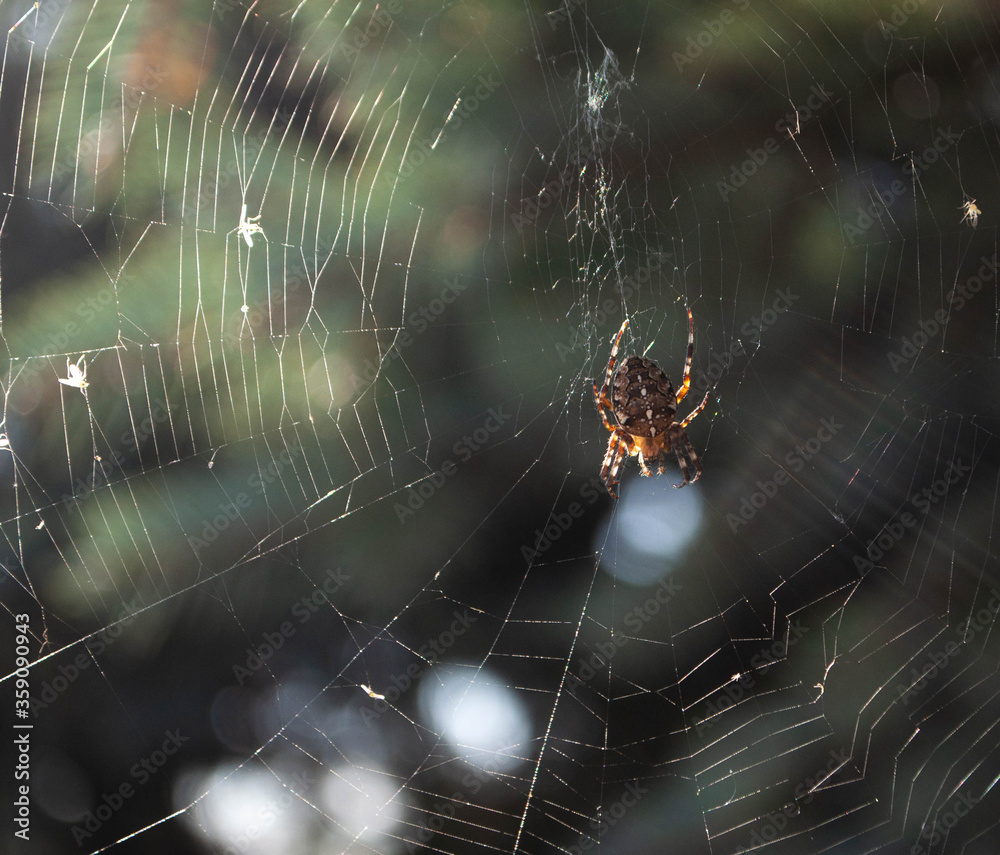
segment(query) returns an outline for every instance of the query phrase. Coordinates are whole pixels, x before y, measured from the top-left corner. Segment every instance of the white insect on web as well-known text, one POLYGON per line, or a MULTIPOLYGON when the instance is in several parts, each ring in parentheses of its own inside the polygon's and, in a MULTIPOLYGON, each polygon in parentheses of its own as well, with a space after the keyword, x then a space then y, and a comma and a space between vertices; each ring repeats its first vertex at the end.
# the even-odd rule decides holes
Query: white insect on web
POLYGON ((82 355, 75 363, 71 363, 69 357, 66 362, 67 378, 58 378, 60 384, 66 385, 78 389, 86 395, 86 391, 89 386, 87 378, 87 368, 85 355, 82 355))
POLYGON ((977 227, 979 216, 983 213, 976 204, 976 199, 971 199, 965 201, 962 207, 963 215, 962 222, 968 222, 973 227, 977 227))
POLYGON ((244 202, 241 207, 240 221, 236 230, 246 243, 248 248, 253 248, 253 234, 259 234, 264 238, 264 233, 263 229, 259 224, 260 216, 259 214, 253 217, 247 217, 247 207, 244 202))
MULTIPOLYGON (((3 214, 0 218, 0 337, 5 353, 0 451, 4 602, 13 654, 2 677, 17 733, 27 733, 28 803, 13 829, 46 851, 443 853, 619 852, 994 852, 1000 835, 997 777, 1000 452, 996 399, 1000 314, 992 188, 998 165, 990 4, 812 4, 793 19, 778 5, 735 0, 687 5, 324 2, 186 4, 181 15, 149 1, 11 2, 2 5, 3 214), (618 365, 633 355, 659 367, 680 393, 686 444, 657 440, 660 466, 622 465, 608 441, 644 389, 601 415, 596 403, 619 329, 618 365), (612 501, 600 474, 619 478, 612 501)), ((667 393, 646 419, 674 412, 667 393)))

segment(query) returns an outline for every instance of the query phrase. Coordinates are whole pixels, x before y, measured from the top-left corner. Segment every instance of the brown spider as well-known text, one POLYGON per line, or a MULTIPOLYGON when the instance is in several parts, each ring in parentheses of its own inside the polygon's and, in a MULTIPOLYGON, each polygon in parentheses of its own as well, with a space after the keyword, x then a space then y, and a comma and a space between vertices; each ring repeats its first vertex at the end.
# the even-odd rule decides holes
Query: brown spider
POLYGON ((706 407, 711 389, 697 408, 680 423, 675 423, 678 405, 688 393, 690 386, 690 371, 694 348, 694 317, 689 308, 689 339, 682 386, 676 393, 670 380, 656 364, 643 357, 631 356, 613 373, 620 340, 628 323, 627 318, 615 337, 602 389, 599 393, 595 380, 593 384, 596 403, 604 425, 611 433, 600 476, 612 497, 617 498, 614 487, 620 482, 619 470, 626 456, 637 456, 644 477, 653 475, 648 463, 656 462, 660 473, 664 472, 664 456, 673 448, 683 475, 683 481, 674 487, 681 487, 698 479, 703 469, 684 429, 706 407), (610 409, 618 425, 611 425, 603 409, 610 409), (694 478, 690 474, 692 465, 695 471, 694 478))

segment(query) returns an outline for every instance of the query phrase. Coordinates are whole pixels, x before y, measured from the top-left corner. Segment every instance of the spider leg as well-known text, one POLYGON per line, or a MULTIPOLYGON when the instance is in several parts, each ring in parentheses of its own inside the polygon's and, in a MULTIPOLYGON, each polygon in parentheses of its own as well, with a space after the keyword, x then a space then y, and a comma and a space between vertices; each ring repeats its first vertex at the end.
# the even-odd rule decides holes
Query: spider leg
POLYGON ((668 431, 683 477, 682 483, 673 486, 679 488, 698 480, 702 472, 702 467, 696 453, 682 428, 674 424, 668 431), (692 467, 695 474, 691 477, 692 467))
POLYGON ((689 337, 687 355, 684 369, 683 382, 676 395, 677 404, 681 402, 688 392, 690 385, 690 373, 694 350, 694 328, 693 313, 688 308, 689 324, 689 337))
POLYGON ((619 347, 621 338, 628 324, 628 320, 626 317, 615 338, 611 352, 605 380, 605 388, 610 382, 619 347))
POLYGON ((619 473, 622 464, 629 451, 629 442, 623 436, 619 430, 613 430, 602 466, 600 476, 611 496, 615 499, 619 498, 614 488, 619 483, 620 477, 619 473))
MULTIPOLYGON (((621 468, 628 456, 637 452, 635 439, 616 424, 612 424, 605 411, 615 412, 609 393, 622 337, 629 322, 626 317, 614 338, 602 388, 598 390, 596 380, 592 381, 595 402, 605 428, 611 433, 608 446, 602 466, 600 476, 612 498, 618 498, 615 488, 619 482, 621 468)), ((686 377, 690 375, 690 364, 693 353, 693 315, 689 312, 690 327, 688 359, 686 369, 686 377)), ((638 456, 643 475, 649 476, 653 474, 645 457, 639 451, 638 456)), ((655 462, 659 464, 659 471, 663 471, 662 455, 658 454, 655 462)))
POLYGON ((599 395, 597 394, 596 381, 594 381, 595 394, 599 407, 602 404, 612 410, 612 407, 608 395, 609 388, 611 381, 621 338, 628 323, 628 319, 626 318, 614 339, 609 361, 606 371, 604 381, 599 395))
POLYGON ((614 433, 615 429, 610 423, 606 416, 604 409, 606 406, 610 411, 612 407, 610 400, 607 397, 607 382, 601 393, 598 393, 596 381, 593 381, 593 387, 596 405, 605 427, 608 431, 614 433))
POLYGON ((596 405, 604 426, 611 434, 607 451, 603 462, 600 476, 610 494, 613 498, 618 498, 614 488, 619 480, 619 472, 625 456, 630 452, 632 444, 627 435, 609 421, 605 412, 605 408, 613 413, 613 407, 608 394, 621 338, 628 323, 626 319, 615 336, 602 388, 598 391, 596 380, 592 381, 596 405))
POLYGON ((595 400, 605 426, 610 432, 615 428, 608 422, 603 410, 604 407, 613 411, 612 405, 608 397, 609 388, 612 377, 621 338, 628 323, 626 318, 614 339, 609 361, 606 371, 602 388, 599 393, 595 380, 593 384, 595 400))
POLYGON ((690 422, 703 410, 707 403, 711 394, 711 389, 709 389, 701 403, 681 422, 679 426, 682 430, 687 427, 690 422))

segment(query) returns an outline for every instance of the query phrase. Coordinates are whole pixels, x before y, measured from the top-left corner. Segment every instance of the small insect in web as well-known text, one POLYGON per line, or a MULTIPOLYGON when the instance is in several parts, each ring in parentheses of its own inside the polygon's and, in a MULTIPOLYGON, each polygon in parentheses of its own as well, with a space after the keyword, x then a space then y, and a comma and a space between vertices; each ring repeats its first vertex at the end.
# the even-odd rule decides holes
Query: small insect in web
POLYGON ((680 423, 675 422, 678 404, 684 399, 690 388, 690 373, 694 347, 694 324, 692 311, 688 310, 689 322, 689 340, 682 385, 676 393, 669 378, 655 363, 643 357, 633 356, 626 358, 618 370, 614 369, 621 338, 628 324, 627 318, 623 323, 614 340, 603 386, 599 393, 594 380, 593 387, 596 404, 605 427, 611 434, 600 475, 609 493, 616 499, 615 486, 619 483, 621 466, 627 456, 637 456, 643 476, 653 475, 649 463, 656 463, 661 474, 665 471, 665 457, 673 448, 683 475, 682 482, 673 486, 680 487, 699 479, 703 468, 684 429, 706 407, 711 391, 707 392, 701 403, 680 423), (605 413, 609 409, 617 423, 612 425, 605 413))
POLYGON ((964 212, 961 222, 968 222, 974 229, 978 224, 978 219, 982 212, 980 208, 976 205, 976 200, 972 199, 964 202, 960 209, 964 212))
POLYGON ((378 700, 384 700, 386 695, 379 693, 375 692, 373 689, 365 684, 361 684, 361 689, 367 693, 370 698, 378 700))
POLYGON ((87 369, 85 355, 81 355, 75 364, 70 362, 69 356, 67 359, 67 378, 58 378, 59 383, 80 389, 84 394, 89 385, 86 375, 87 369))
POLYGON ((243 238, 249 248, 253 248, 254 244, 252 235, 259 234, 266 240, 263 229, 259 224, 261 214, 248 218, 247 215, 247 206, 244 202, 241 207, 240 223, 234 231, 238 232, 243 238))

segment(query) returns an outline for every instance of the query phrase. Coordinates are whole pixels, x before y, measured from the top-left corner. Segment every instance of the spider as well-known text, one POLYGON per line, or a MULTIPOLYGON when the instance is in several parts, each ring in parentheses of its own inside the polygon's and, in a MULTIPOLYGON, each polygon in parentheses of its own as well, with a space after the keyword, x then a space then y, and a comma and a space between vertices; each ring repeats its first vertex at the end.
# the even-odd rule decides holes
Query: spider
POLYGON ((664 472, 664 456, 673 448, 683 475, 683 481, 674 487, 681 487, 698 479, 703 469, 684 429, 706 407, 711 389, 697 407, 680 423, 675 422, 678 405, 688 393, 690 386, 690 371, 694 348, 694 326, 693 315, 689 308, 689 339, 682 386, 676 393, 670 380, 656 364, 644 357, 630 356, 614 371, 620 340, 629 321, 624 321, 614 340, 603 386, 599 393, 595 380, 593 384, 596 404, 605 427, 611 433, 600 476, 611 496, 617 498, 615 487, 620 481, 619 470, 626 456, 637 456, 644 477, 653 475, 648 463, 656 462, 660 473, 664 472), (605 414, 605 407, 610 410, 618 424, 613 426, 605 414), (695 474, 691 477, 692 466, 695 474))
POLYGON ((961 222, 968 222, 972 227, 976 227, 978 223, 978 219, 981 214, 981 210, 976 204, 976 200, 972 199, 964 202, 960 209, 964 212, 961 222))
POLYGON ((81 355, 75 364, 70 362, 69 356, 67 359, 67 378, 58 378, 59 383, 80 389, 86 396, 86 390, 89 384, 86 378, 86 374, 87 368, 85 360, 85 355, 81 355))
POLYGON ((238 232, 243 238, 249 248, 253 248, 254 244, 252 237, 253 234, 259 234, 266 239, 263 228, 259 224, 262 215, 259 214, 253 217, 247 217, 247 205, 243 204, 241 208, 240 223, 234 231, 238 232))

